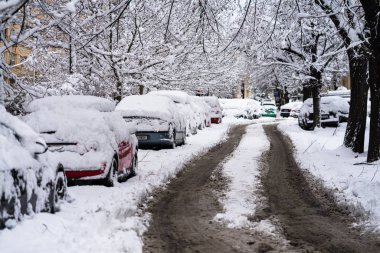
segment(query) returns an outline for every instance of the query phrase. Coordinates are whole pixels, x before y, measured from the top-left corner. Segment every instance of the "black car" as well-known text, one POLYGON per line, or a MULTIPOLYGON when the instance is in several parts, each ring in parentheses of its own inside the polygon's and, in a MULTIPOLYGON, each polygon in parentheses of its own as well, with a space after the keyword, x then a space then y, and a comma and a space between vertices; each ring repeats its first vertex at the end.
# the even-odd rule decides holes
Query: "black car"
POLYGON ((22 220, 24 215, 45 211, 53 213, 57 210, 59 200, 66 196, 66 178, 62 166, 58 164, 53 165, 49 161, 47 153, 47 146, 44 140, 27 125, 18 118, 7 113, 4 108, 0 106, 0 210, 0 229, 7 227, 13 227, 18 221, 22 220))

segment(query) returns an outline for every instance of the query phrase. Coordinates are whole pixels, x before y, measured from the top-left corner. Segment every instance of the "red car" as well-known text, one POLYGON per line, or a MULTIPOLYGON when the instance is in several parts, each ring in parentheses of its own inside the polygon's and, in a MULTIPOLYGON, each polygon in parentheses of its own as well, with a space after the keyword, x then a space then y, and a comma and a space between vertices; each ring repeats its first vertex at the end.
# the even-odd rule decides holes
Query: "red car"
POLYGON ((205 102, 211 107, 211 123, 218 124, 222 123, 223 111, 220 105, 218 98, 214 96, 207 96, 209 97, 204 97, 205 102))
POLYGON ((63 166, 69 182, 89 180, 101 182, 108 186, 113 186, 115 181, 124 181, 130 176, 135 174, 137 168, 138 156, 137 139, 133 131, 127 125, 119 113, 114 111, 115 106, 113 102, 103 98, 88 96, 66 96, 58 97, 54 96, 32 101, 26 109, 30 113, 24 117, 27 123, 40 133, 45 139, 51 153, 52 158, 60 162, 63 166))

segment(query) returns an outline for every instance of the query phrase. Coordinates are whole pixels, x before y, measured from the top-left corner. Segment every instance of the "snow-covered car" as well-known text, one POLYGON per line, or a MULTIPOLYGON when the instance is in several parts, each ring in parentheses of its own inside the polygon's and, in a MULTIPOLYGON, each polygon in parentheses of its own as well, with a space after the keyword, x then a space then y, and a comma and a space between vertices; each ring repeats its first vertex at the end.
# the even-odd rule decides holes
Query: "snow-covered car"
POLYGON ((69 182, 82 181, 93 181, 101 183, 107 186, 113 186, 116 181, 124 181, 130 176, 136 173, 138 158, 138 150, 137 139, 132 129, 127 126, 120 113, 114 111, 115 107, 115 103, 103 98, 90 96, 53 96, 35 100, 30 103, 26 108, 27 114, 24 119, 34 130, 40 133, 46 141, 53 158, 62 164, 69 182))
POLYGON ((186 128, 186 135, 189 136, 191 132, 191 134, 196 134, 198 129, 197 116, 192 106, 191 105, 191 98, 186 92, 177 90, 159 90, 155 91, 152 91, 147 94, 148 95, 164 96, 169 98, 174 102, 178 109, 185 122, 186 128))
POLYGON ((17 221, 22 220, 24 214, 30 214, 45 211, 55 213, 59 199, 64 198, 66 194, 66 179, 64 174, 63 167, 59 164, 52 163, 49 159, 48 148, 44 140, 26 124, 18 118, 7 113, 3 106, 0 105, 0 229, 7 227, 13 227, 17 221))
POLYGON ((221 105, 223 109, 223 115, 225 116, 229 116, 237 118, 252 119, 256 119, 260 117, 262 113, 260 103, 252 99, 219 99, 221 105))
MULTIPOLYGON (((349 106, 348 102, 344 98, 336 96, 328 96, 326 97, 321 97, 321 103, 320 101, 321 111, 321 126, 323 127, 330 126, 334 127, 338 127, 340 122, 347 120, 349 111, 349 106)), ((299 126, 304 129, 308 129, 312 128, 313 124, 313 98, 308 98, 310 99, 305 100, 300 110, 300 113, 298 119, 299 126)))
POLYGON ((281 106, 280 109, 280 116, 283 117, 293 117, 297 118, 301 108, 303 104, 303 102, 296 101, 298 102, 290 102, 286 104, 281 106))
POLYGON ((262 101, 262 117, 276 117, 277 109, 277 108, 274 102, 270 101, 262 101))
POLYGON ((199 131, 205 127, 210 127, 211 125, 211 107, 200 97, 195 96, 191 96, 191 105, 197 116, 197 122, 199 131))
POLYGON ((223 111, 220 105, 218 98, 215 96, 207 96, 203 97, 204 101, 211 107, 211 123, 215 123, 217 124, 222 123, 223 111))
POLYGON ((168 146, 173 149, 177 145, 185 144, 186 136, 186 127, 185 122, 180 114, 176 105, 171 99, 164 96, 150 95, 134 95, 126 97, 120 101, 115 110, 120 112, 127 124, 131 124, 136 126, 136 135, 140 146, 168 146))

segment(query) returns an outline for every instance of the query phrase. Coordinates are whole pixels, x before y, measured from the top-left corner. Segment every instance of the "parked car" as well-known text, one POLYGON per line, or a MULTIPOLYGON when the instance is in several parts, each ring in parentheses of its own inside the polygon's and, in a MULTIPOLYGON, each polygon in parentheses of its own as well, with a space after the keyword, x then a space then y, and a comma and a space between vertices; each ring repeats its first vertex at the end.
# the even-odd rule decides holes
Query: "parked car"
POLYGON ((174 103, 171 99, 164 96, 150 95, 134 95, 124 98, 116 107, 116 111, 120 112, 127 123, 136 126, 136 135, 140 146, 142 147, 167 146, 174 149, 176 145, 185 144, 186 136, 186 122, 183 115, 181 115, 174 103))
POLYGON ((113 186, 116 181, 124 181, 130 176, 136 173, 138 158, 138 151, 137 140, 132 128, 129 129, 119 112, 114 112, 115 104, 107 99, 90 96, 52 96, 32 101, 26 108, 27 114, 24 118, 25 121, 44 137, 54 159, 62 164, 69 182, 86 181, 91 181, 101 183, 107 186, 113 186))
POLYGON ((277 108, 274 102, 270 101, 262 101, 262 117, 276 117, 277 109, 277 108))
POLYGON ((304 103, 296 101, 298 102, 290 102, 286 104, 281 106, 280 109, 280 116, 283 117, 293 117, 297 118, 300 111, 300 107, 301 108, 303 104, 304 103))
POLYGON ((17 221, 22 220, 24 214, 30 214, 45 211, 53 213, 57 210, 59 200, 65 198, 66 194, 66 180, 62 166, 51 161, 47 149, 47 145, 43 139, 27 125, 18 118, 9 114, 5 111, 4 107, 0 105, 0 229, 7 227, 13 227, 17 221))
POLYGON ((219 124, 222 123, 223 111, 220 105, 218 98, 214 96, 205 96, 207 97, 203 97, 204 101, 211 107, 211 123, 219 124))
POLYGON ((260 103, 252 99, 219 99, 221 105, 223 109, 223 116, 228 116, 237 118, 252 119, 256 119, 260 117, 262 113, 260 103))
POLYGON ((210 127, 211 125, 211 108, 201 97, 195 96, 191 96, 191 105, 194 111, 196 112, 197 118, 198 129, 200 130, 204 128, 205 127, 210 127))
MULTIPOLYGON (((330 126, 334 127, 338 127, 340 122, 347 120, 349 111, 349 104, 344 98, 336 96, 328 96, 326 97, 321 97, 321 126, 323 127, 330 126)), ((308 98, 310 99, 305 100, 300 110, 300 113, 298 118, 298 122, 301 128, 308 129, 312 128, 313 124, 313 98, 308 98)))
POLYGON ((164 96, 170 98, 175 104, 179 111, 183 116, 185 120, 186 130, 186 135, 188 136, 191 134, 196 134, 198 129, 197 116, 192 106, 191 105, 191 98, 186 92, 177 90, 158 90, 156 91, 152 91, 147 94, 147 95, 151 95, 164 96))

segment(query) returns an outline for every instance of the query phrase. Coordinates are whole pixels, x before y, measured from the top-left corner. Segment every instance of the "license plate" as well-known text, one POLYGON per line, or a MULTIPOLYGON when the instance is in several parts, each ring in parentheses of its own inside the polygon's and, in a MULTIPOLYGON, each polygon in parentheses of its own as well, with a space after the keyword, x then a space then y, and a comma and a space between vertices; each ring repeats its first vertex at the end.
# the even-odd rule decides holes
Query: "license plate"
POLYGON ((148 138, 148 136, 136 136, 138 140, 147 140, 148 138))

